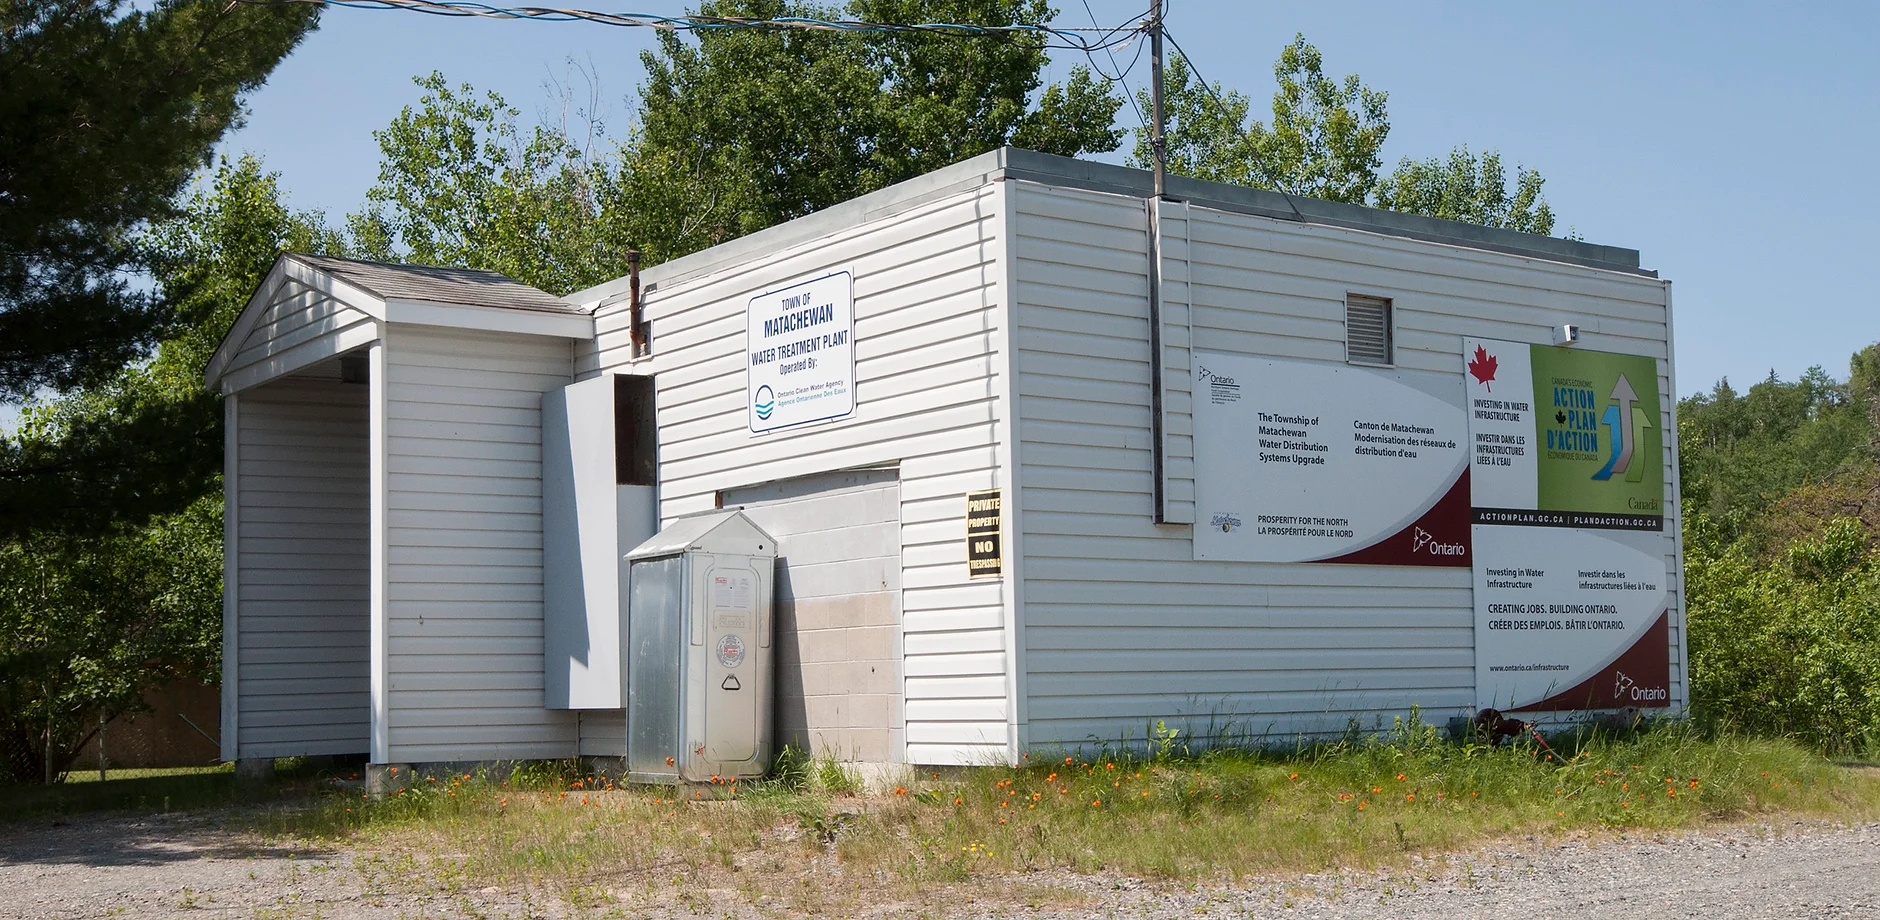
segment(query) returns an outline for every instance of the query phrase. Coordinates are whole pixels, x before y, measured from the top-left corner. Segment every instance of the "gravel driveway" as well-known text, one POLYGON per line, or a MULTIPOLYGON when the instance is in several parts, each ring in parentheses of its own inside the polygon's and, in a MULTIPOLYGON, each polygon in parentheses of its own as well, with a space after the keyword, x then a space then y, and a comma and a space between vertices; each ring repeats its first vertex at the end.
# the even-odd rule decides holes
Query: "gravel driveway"
MULTIPOLYGON (((995 907, 1000 881, 987 882, 984 902, 958 891, 946 901, 958 915, 979 917, 1298 918, 1516 918, 1536 920, 1647 918, 1880 918, 1880 824, 1849 827, 1799 823, 1583 842, 1521 842, 1463 855, 1426 859, 1389 872, 1276 878, 1229 888, 1147 884, 1130 879, 1059 875, 1023 879, 1027 889, 1059 892, 1032 908, 995 907)), ((225 830, 226 816, 111 816, 0 826, 0 918, 275 918, 569 917, 568 907, 540 893, 489 888, 445 893, 404 888, 397 883, 397 862, 382 855, 320 850, 225 830)), ((709 903, 652 905, 597 911, 600 916, 777 916, 733 897, 712 897, 709 903)), ((903 916, 914 905, 896 905, 880 913, 903 916)))

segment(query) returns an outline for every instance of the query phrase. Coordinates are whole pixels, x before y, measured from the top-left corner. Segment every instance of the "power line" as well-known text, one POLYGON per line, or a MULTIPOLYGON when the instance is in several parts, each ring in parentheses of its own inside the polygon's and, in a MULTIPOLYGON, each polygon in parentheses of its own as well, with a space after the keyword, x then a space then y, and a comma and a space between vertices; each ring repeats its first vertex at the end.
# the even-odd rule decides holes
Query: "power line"
MULTIPOLYGON (((1219 107, 1224 120, 1233 123, 1237 131, 1240 125, 1231 110, 1212 84, 1206 81, 1194 64, 1194 60, 1179 44, 1171 33, 1164 27, 1161 32, 1182 57, 1195 81, 1200 82, 1219 107)), ((1290 194, 1283 189, 1274 188, 1273 191, 1281 195, 1298 220, 1304 221, 1305 217, 1290 194)))
POLYGON ((367 10, 401 10, 455 18, 479 18, 557 22, 581 21, 613 26, 650 28, 658 30, 706 32, 739 29, 825 31, 870 34, 926 33, 967 37, 1004 37, 1037 36, 1046 39, 1044 46, 1091 53, 1128 42, 1140 30, 1135 24, 1106 28, 1066 28, 1029 24, 996 26, 939 22, 901 24, 794 17, 763 19, 740 17, 674 16, 629 12, 603 12, 570 8, 502 7, 471 0, 236 0, 247 5, 275 6, 297 3, 367 10))
MULTIPOLYGON (((1127 68, 1120 67, 1116 59, 1114 46, 1104 48, 1113 67, 1117 69, 1117 75, 1113 78, 1097 64, 1093 54, 1087 54, 1093 69, 1110 82, 1121 84, 1123 90, 1138 118, 1139 123, 1147 127, 1147 118, 1126 79, 1129 74, 1140 60, 1144 45, 1137 44, 1136 53, 1127 68)), ((1100 26, 1096 16, 1088 0, 1082 0, 1084 6, 1093 26, 1100 26)))

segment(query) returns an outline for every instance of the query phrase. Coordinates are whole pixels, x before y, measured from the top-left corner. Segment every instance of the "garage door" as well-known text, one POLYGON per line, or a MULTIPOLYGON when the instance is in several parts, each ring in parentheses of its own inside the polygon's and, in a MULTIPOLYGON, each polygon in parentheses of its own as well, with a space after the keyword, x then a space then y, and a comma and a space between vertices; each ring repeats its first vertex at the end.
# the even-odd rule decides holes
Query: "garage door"
POLYGON ((897 470, 869 470, 827 474, 725 491, 721 496, 724 508, 741 507, 778 541, 776 588, 778 629, 776 687, 778 744, 794 743, 817 755, 867 763, 893 763, 903 761, 904 737, 901 637, 900 512, 897 470))

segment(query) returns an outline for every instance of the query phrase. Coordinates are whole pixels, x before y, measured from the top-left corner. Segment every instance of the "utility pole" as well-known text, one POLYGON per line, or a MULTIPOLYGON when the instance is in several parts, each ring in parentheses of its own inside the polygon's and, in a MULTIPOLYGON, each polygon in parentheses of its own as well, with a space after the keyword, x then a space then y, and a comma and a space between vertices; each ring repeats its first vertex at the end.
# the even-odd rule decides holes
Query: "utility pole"
POLYGON ((1147 22, 1151 45, 1152 92, 1151 141, 1154 179, 1153 183, 1154 195, 1158 200, 1165 197, 1166 148, 1165 125, 1163 47, 1164 0, 1157 0, 1147 22))
POLYGON ((1165 380, 1162 327, 1163 317, 1161 262, 1161 212, 1167 201, 1165 180, 1166 152, 1163 65, 1163 28, 1166 0, 1156 0, 1147 22, 1151 43, 1152 91, 1151 142, 1153 162, 1153 196, 1146 202, 1148 273, 1148 302, 1150 377, 1152 496, 1152 521, 1157 524, 1165 524, 1167 503, 1165 489, 1166 453, 1164 396, 1165 380))

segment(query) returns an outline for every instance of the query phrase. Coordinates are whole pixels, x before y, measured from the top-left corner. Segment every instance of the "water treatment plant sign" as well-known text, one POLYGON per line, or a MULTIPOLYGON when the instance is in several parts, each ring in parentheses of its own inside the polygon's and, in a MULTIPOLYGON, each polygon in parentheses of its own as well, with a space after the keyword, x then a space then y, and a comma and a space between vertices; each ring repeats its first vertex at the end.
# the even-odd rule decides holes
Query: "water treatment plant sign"
POLYGON ((847 417, 855 410, 854 314, 851 271, 844 270, 805 280, 752 297, 747 306, 747 411, 749 431, 758 433, 847 417))
POLYGON ((1669 646, 1663 506, 1662 408, 1653 358, 1464 338, 1471 464, 1478 706, 1506 710, 1566 710, 1669 705, 1669 646))
POLYGON ((1196 559, 1271 562, 1325 562, 1468 567, 1471 556, 1464 416, 1457 405, 1414 387, 1392 372, 1331 365, 1196 352, 1193 384, 1197 513, 1193 546, 1196 559))

